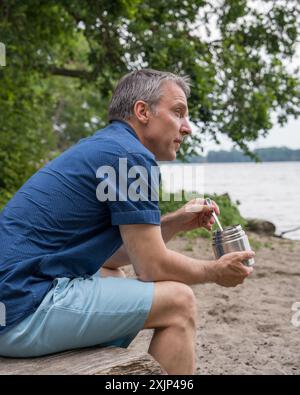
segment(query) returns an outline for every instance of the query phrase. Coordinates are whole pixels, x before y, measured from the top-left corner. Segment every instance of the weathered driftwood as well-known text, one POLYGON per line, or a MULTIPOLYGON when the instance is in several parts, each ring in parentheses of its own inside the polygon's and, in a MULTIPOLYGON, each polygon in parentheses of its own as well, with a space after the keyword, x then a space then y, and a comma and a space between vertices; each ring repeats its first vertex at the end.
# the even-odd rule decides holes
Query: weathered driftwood
POLYGON ((156 374, 164 374, 164 372, 158 363, 148 354, 120 348, 108 347, 110 348, 91 348, 71 351, 42 357, 26 359, 0 358, 0 374, 13 375, 53 375, 57 374, 62 375, 126 375, 141 374, 145 375, 156 374))

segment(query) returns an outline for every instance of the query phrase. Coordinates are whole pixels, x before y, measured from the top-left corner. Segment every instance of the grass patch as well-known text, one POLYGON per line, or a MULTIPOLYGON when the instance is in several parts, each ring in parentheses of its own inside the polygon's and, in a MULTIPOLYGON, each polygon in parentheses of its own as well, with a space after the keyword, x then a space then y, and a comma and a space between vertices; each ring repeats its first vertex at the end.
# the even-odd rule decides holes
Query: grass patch
POLYGON ((254 238, 249 237, 249 241, 251 248, 255 251, 257 251, 260 250, 263 246, 264 248, 264 244, 258 240, 256 239, 252 239, 254 238))
POLYGON ((193 246, 190 241, 189 241, 184 248, 184 251, 188 251, 193 252, 193 246))
POLYGON ((273 244, 274 243, 269 242, 265 242, 264 245, 264 247, 269 249, 274 250, 275 248, 273 244))

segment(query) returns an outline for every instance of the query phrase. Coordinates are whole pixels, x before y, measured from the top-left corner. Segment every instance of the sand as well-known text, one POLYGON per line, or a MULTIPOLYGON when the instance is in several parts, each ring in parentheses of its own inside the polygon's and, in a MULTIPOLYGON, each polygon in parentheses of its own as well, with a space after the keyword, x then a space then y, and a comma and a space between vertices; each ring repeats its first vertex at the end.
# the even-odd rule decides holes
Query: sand
MULTIPOLYGON (((251 234, 252 249, 256 250, 256 265, 253 274, 241 285, 235 288, 225 288, 214 284, 196 285, 192 287, 198 302, 198 325, 196 350, 198 375, 218 375, 239 374, 262 375, 267 374, 280 375, 300 374, 300 315, 294 318, 299 325, 295 326, 291 321, 293 316, 292 305, 296 302, 300 302, 300 241, 295 241, 251 234)), ((192 240, 177 237, 168 244, 169 248, 196 258, 211 259, 212 254, 209 240, 200 238, 192 240)), ((153 331, 142 331, 135 340, 130 347, 139 350, 146 351, 153 331)))

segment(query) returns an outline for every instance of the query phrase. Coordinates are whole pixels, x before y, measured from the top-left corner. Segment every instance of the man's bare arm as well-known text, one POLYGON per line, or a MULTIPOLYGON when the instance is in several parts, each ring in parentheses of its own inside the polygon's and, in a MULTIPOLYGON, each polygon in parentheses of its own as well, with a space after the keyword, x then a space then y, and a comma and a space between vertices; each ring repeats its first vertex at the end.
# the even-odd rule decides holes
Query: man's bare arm
MULTIPOLYGON (((195 204, 196 199, 192 200, 174 212, 162 216, 161 221, 161 235, 164 242, 167 243, 173 236, 182 231, 187 231, 199 227, 203 227, 210 230, 214 220, 211 215, 211 209, 207 206, 200 206, 202 211, 195 212, 191 212, 185 208, 195 204)), ((115 269, 121 266, 129 265, 131 263, 124 245, 108 260, 105 262, 104 267, 115 269)), ((214 209, 217 214, 220 213, 219 209, 215 202, 213 202, 214 209)), ((204 201, 200 199, 200 203, 203 205, 204 201)))
MULTIPOLYGON (((161 219, 161 228, 162 238, 166 244, 174 235, 182 230, 178 221, 176 221, 176 213, 165 214, 161 219)), ((115 269, 122 266, 130 265, 131 263, 124 244, 105 262, 103 266, 108 268, 115 269)))
POLYGON ((254 269, 245 267, 241 262, 252 254, 249 252, 239 252, 228 254, 217 261, 206 261, 194 259, 168 249, 163 241, 160 226, 141 224, 138 225, 120 225, 120 229, 123 241, 138 278, 142 281, 175 281, 182 282, 189 285, 202 283, 213 282, 226 286, 234 286, 240 284, 254 269))
POLYGON ((130 265, 131 263, 129 257, 125 248, 124 243, 109 259, 104 262, 103 266, 104 268, 115 269, 119 268, 123 266, 130 265))

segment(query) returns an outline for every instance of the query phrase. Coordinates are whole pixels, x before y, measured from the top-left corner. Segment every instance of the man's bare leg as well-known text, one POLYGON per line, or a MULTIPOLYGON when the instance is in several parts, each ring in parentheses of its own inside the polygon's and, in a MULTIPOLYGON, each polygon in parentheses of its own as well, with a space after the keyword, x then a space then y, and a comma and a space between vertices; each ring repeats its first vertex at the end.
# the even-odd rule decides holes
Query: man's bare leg
POLYGON ((113 269, 105 267, 102 267, 99 272, 101 278, 102 277, 116 277, 125 278, 126 276, 123 270, 119 268, 113 269))
POLYGON ((153 304, 147 320, 145 324, 145 329, 155 328, 154 334, 149 347, 149 352, 161 365, 166 370, 168 374, 195 374, 195 346, 196 324, 196 302, 193 292, 190 287, 184 284, 175 282, 164 281, 155 283, 155 287, 153 304))
MULTIPOLYGON (((170 281, 164 281, 162 282, 155 282, 154 295, 151 309, 143 329, 154 329, 154 334, 151 341, 148 352, 154 357, 169 374, 195 374, 195 347, 196 325, 196 302, 194 294, 190 287, 182 283, 170 281)), ((125 273, 120 267, 118 263, 114 268, 103 266, 100 270, 100 276, 103 277, 111 276, 116 277, 126 277, 125 273)))

